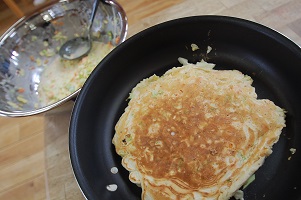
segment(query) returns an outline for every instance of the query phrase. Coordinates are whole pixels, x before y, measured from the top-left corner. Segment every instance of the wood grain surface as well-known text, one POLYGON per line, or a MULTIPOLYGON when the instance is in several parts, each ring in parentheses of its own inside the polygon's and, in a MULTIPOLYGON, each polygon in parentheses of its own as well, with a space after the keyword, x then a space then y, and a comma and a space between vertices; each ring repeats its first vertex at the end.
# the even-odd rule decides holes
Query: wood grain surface
MULTIPOLYGON (((84 198, 74 178, 70 164, 68 148, 68 126, 73 102, 69 102, 60 108, 50 112, 36 116, 19 118, 12 118, 0 117, 0 200, 29 199, 63 199, 84 199, 84 198)), ((225 15, 238 17, 255 21, 272 28, 280 32, 293 40, 301 46, 301 0, 118 0, 127 14, 129 26, 128 37, 132 36, 138 32, 156 24, 169 20, 184 17, 196 15, 225 15)), ((7 19, 13 14, 6 10, 0 13, 0 29, 1 33, 14 22, 2 19, 7 19)))

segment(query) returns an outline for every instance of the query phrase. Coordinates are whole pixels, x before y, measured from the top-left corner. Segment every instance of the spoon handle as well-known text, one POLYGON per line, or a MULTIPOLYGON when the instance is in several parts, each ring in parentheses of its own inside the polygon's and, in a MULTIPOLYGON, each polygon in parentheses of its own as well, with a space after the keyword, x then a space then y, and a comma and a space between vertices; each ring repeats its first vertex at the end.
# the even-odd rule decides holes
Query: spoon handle
MULTIPOLYGON (((92 6, 92 11, 90 19, 90 23, 88 29, 90 31, 93 24, 94 18, 96 14, 96 13, 100 0, 94 0, 93 7, 92 6)), ((104 0, 103 0, 101 1, 106 1, 104 0)), ((88 36, 90 34, 89 32, 88 36)))

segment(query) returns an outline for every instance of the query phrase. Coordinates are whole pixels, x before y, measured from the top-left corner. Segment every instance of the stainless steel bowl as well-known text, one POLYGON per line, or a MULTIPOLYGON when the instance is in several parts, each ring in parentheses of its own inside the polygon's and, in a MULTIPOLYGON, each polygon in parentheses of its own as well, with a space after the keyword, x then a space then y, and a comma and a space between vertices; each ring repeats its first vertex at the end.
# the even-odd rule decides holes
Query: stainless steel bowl
MULTIPOLYGON (((0 116, 8 116, 12 117, 23 116, 27 116, 41 113, 54 108, 77 96, 81 88, 78 88, 73 92, 61 99, 48 105, 44 105, 40 104, 40 95, 38 91, 40 85, 42 72, 47 68, 54 58, 58 56, 57 52, 59 48, 64 42, 77 36, 81 36, 86 34, 87 26, 90 15, 93 2, 92 0, 62 0, 44 8, 28 17, 22 18, 4 33, 0 38, 0 116), (50 48, 50 52, 46 53, 50 48)), ((92 34, 93 40, 105 43, 110 43, 115 47, 125 40, 127 32, 127 19, 124 11, 118 3, 112 0, 107 0, 108 4, 100 3, 92 28, 92 34)), ((58 73, 57 76, 62 75, 58 73)))

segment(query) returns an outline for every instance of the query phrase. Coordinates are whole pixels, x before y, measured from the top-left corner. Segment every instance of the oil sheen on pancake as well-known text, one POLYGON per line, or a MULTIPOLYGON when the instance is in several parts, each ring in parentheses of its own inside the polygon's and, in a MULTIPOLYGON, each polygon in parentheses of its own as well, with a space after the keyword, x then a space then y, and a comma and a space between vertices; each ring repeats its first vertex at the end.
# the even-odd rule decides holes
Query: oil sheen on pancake
POLYGON ((263 163, 265 158, 272 153, 272 147, 278 140, 285 123, 285 117, 284 110, 277 106, 272 101, 265 99, 258 99, 250 77, 236 70, 214 70, 212 64, 203 62, 195 64, 187 64, 181 67, 176 67, 169 70, 161 77, 154 75, 141 81, 131 92, 128 106, 116 125, 113 141, 117 152, 122 158, 122 165, 130 172, 129 179, 142 188, 142 199, 156 199, 160 200, 169 199, 196 199, 200 200, 207 199, 229 199, 263 163))

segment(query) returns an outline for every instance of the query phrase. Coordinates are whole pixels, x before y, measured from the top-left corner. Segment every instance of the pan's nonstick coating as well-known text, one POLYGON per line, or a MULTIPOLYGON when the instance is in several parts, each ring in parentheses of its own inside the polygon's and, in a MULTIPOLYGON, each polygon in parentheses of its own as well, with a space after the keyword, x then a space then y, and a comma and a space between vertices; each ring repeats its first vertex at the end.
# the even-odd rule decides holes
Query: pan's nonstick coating
POLYGON ((286 199, 301 199, 301 137, 301 105, 300 89, 301 85, 301 51, 299 47, 288 39, 275 31, 261 25, 241 19, 219 16, 197 16, 174 20, 157 25, 133 36, 115 49, 98 65, 85 84, 76 101, 72 115, 70 126, 70 153, 72 165, 76 178, 83 193, 88 199, 140 199, 141 189, 129 181, 127 172, 121 165, 121 159, 116 153, 111 141, 114 134, 114 126, 127 105, 127 98, 130 91, 139 81, 153 74, 160 75, 172 67, 179 66, 178 57, 185 57, 191 62, 196 62, 202 59, 217 64, 216 69, 237 69, 252 77, 259 98, 268 98, 287 111, 286 123, 287 127, 283 131, 279 141, 273 148, 273 154, 268 157, 263 165, 256 173, 256 180, 244 190, 246 200, 263 199, 281 200, 286 199), (117 191, 111 191, 106 188, 111 184, 117 184, 117 191), (192 42, 201 48, 196 51, 192 51, 191 46, 192 42), (112 167, 117 167, 119 171, 115 174, 110 172, 112 167), (291 147, 298 150, 293 156, 290 151, 291 147), (207 54, 207 46, 213 47, 211 52, 207 54))

